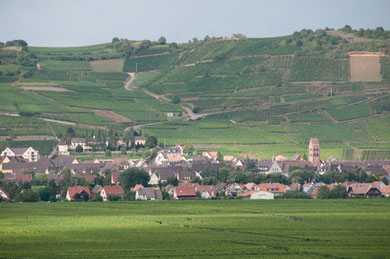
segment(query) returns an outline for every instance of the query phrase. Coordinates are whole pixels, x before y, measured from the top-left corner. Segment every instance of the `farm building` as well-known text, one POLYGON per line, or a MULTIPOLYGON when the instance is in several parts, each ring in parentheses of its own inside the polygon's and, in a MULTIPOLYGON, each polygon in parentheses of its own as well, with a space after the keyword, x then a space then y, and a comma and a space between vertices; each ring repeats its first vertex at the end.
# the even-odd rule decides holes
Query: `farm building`
POLYGON ((264 191, 259 191, 253 190, 255 191, 251 191, 243 193, 238 194, 238 197, 240 197, 243 199, 274 199, 274 194, 270 192, 264 191))

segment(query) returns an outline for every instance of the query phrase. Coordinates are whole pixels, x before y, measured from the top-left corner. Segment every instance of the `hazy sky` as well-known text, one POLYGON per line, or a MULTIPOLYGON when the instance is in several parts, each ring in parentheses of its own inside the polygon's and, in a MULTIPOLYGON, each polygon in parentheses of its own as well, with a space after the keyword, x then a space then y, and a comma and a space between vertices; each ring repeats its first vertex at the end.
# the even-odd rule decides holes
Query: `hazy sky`
POLYGON ((269 37, 287 35, 304 28, 315 29, 328 27, 333 28, 340 28, 347 24, 355 28, 374 28, 381 26, 386 30, 390 30, 390 0, 384 0, 282 0, 174 0, 106 0, 0 0, 0 41, 5 41, 13 39, 24 39, 32 46, 74 46, 87 45, 108 42, 114 37, 127 38, 133 40, 139 40, 146 39, 155 40, 164 35, 168 42, 186 42, 194 37, 202 38, 206 35, 223 36, 230 36, 234 33, 241 33, 249 37, 269 37))

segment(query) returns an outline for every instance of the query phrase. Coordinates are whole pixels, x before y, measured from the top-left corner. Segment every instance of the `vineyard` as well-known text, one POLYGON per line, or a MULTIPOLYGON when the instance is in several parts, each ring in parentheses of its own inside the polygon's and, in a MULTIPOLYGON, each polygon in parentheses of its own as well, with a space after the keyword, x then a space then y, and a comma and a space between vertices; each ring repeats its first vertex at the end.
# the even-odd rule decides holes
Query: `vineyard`
POLYGON ((198 200, 131 202, 82 202, 30 203, 6 203, 1 205, 0 220, 2 231, 0 238, 0 257, 8 258, 79 257, 87 258, 106 257, 132 257, 165 258, 210 257, 221 258, 246 257, 269 258, 345 258, 349 257, 370 258, 387 258, 389 238, 385 230, 390 228, 390 211, 387 199, 293 200, 255 200, 198 200))
POLYGON ((81 47, 59 48, 27 47, 30 53, 35 55, 40 66, 25 66, 4 62, 0 64, 0 114, 21 114, 21 117, 1 116, 2 121, 7 121, 0 129, 2 140, 32 135, 49 136, 66 131, 66 124, 49 123, 42 119, 58 120, 62 123, 72 123, 82 137, 86 131, 96 129, 121 131, 132 126, 141 127, 142 132, 153 135, 166 144, 189 144, 200 145, 200 150, 218 150, 227 155, 231 154, 269 158, 277 151, 291 158, 296 153, 307 153, 307 140, 313 137, 320 139, 325 160, 329 156, 348 158, 386 157, 390 152, 389 116, 390 108, 389 58, 385 55, 380 57, 380 82, 351 82, 349 51, 383 51, 384 42, 369 41, 362 43, 348 43, 335 37, 332 31, 322 33, 303 31, 290 36, 260 39, 242 37, 193 39, 187 43, 175 44, 150 41, 125 41, 81 47), (195 121, 188 119, 197 117, 190 110, 203 118, 195 121), (175 117, 168 117, 172 112, 175 117))
POLYGON ((123 70, 123 71, 130 72, 143 71, 147 71, 159 69, 169 68, 173 66, 179 54, 175 53, 171 53, 173 54, 161 55, 136 58, 134 58, 126 59, 124 63, 123 70))

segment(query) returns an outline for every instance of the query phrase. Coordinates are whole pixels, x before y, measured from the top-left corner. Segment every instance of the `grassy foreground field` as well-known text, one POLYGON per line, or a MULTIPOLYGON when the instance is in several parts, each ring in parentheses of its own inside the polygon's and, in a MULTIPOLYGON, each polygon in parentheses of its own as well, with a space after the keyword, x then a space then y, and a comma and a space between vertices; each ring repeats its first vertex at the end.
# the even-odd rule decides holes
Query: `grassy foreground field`
POLYGON ((390 228, 390 199, 376 199, 374 200, 274 200, 268 201, 228 200, 206 201, 202 200, 186 201, 167 201, 100 203, 46 203, 24 204, 18 203, 0 204, 0 258, 64 257, 68 258, 125 257, 220 257, 315 258, 385 258, 389 256, 390 228))

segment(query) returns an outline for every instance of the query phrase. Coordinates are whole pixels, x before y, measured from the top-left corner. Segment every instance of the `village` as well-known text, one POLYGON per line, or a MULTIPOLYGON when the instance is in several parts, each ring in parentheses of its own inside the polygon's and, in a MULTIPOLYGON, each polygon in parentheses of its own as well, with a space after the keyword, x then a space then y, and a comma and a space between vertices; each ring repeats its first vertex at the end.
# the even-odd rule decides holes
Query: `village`
MULTIPOLYGON (((154 153, 145 158, 135 159, 122 158, 100 159, 80 161, 74 156, 75 152, 88 152, 92 150, 85 138, 72 138, 69 144, 62 142, 58 145, 58 155, 54 157, 41 156, 38 151, 32 147, 18 148, 7 148, 0 153, 0 198, 5 201, 55 201, 59 200, 70 201, 160 200, 167 199, 260 199, 291 198, 356 198, 388 197, 390 193, 388 182, 390 178, 390 161, 341 161, 331 157, 326 160, 321 160, 319 139, 310 138, 307 161, 299 153, 288 159, 280 155, 268 160, 256 160, 231 156, 224 156, 218 152, 202 152, 202 154, 192 154, 180 145, 164 148, 157 148, 154 153)), ((136 136, 133 143, 139 147, 145 146, 147 140, 146 136, 136 136)), ((118 138, 118 146, 124 145, 124 141, 118 138)))

